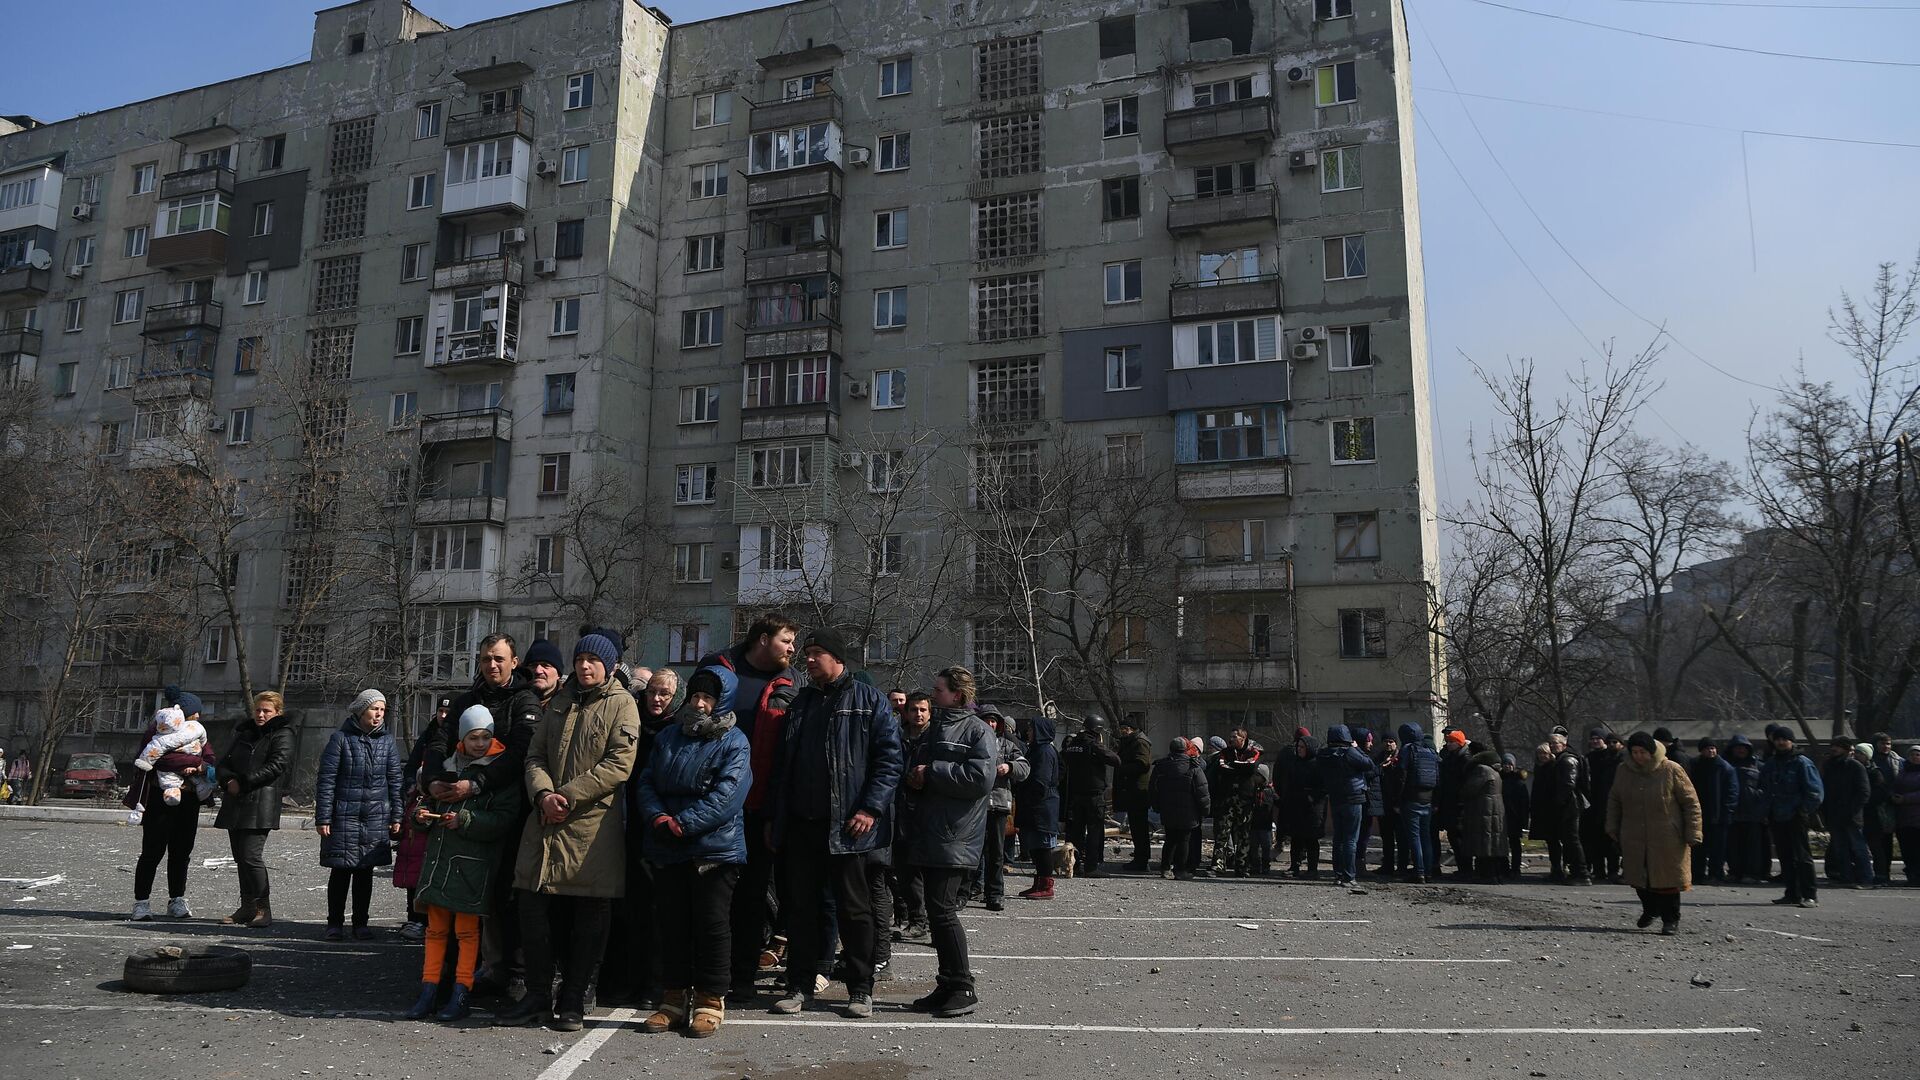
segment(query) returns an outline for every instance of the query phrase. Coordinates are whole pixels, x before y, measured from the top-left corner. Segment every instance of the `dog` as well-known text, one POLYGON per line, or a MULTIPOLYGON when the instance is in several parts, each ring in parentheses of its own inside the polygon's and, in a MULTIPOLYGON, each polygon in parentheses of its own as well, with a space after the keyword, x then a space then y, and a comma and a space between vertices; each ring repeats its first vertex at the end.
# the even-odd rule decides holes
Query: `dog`
POLYGON ((1074 877, 1077 860, 1077 851, 1071 844, 1062 843, 1054 849, 1053 855, 1054 869, 1055 876, 1070 879, 1074 877))

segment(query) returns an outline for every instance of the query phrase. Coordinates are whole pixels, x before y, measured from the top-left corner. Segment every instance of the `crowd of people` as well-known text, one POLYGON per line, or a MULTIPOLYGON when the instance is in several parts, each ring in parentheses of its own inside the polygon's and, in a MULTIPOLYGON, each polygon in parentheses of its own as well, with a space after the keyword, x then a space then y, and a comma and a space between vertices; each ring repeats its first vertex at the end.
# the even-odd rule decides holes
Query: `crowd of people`
MULTIPOLYGON (((403 935, 424 945, 413 1019, 459 1020, 484 1003, 496 1024, 578 1030, 595 1003, 650 1007, 641 1029, 708 1037, 767 988, 774 1014, 801 1013, 835 980, 846 986, 845 1016, 871 1017, 875 983, 889 979, 895 943, 930 943, 938 959, 934 989, 911 1006, 936 1017, 964 1017, 980 1002, 960 913, 969 902, 1004 911, 1007 863, 1031 861, 1030 901, 1053 899, 1059 878, 1155 873, 1168 878, 1273 875, 1318 878, 1324 846, 1334 882, 1359 892, 1365 876, 1432 882, 1450 860, 1454 874, 1488 882, 1520 875, 1526 836, 1545 844, 1551 882, 1589 886, 1602 877, 1637 889, 1641 927, 1676 933, 1682 893, 1698 882, 1767 881, 1777 854, 1785 904, 1817 903, 1810 831, 1828 831, 1827 880, 1859 888, 1889 882, 1896 836, 1912 883, 1920 860, 1920 744, 1896 759, 1889 737, 1858 745, 1839 739, 1818 766, 1784 725, 1770 727, 1764 760, 1742 736, 1686 756, 1668 733, 1592 731, 1583 755, 1558 728, 1534 751, 1532 769, 1451 729, 1439 741, 1410 723, 1390 734, 1334 724, 1320 738, 1300 727, 1290 749, 1272 757, 1244 726, 1208 740, 1174 736, 1158 756, 1143 730, 1090 717, 1060 741, 1052 715, 1020 715, 981 700, 967 668, 940 670, 927 691, 881 690, 852 668, 841 636, 769 613, 739 643, 702 659, 683 687, 675 670, 629 667, 618 632, 584 627, 569 659, 544 639, 521 653, 504 633, 481 642, 472 689, 444 699, 407 751, 388 729, 382 692, 362 691, 320 755, 313 821, 328 878, 326 938, 369 938, 375 869, 386 865, 407 899, 403 935), (1132 843, 1129 863, 1106 869, 1111 829, 1132 843)), ((155 875, 166 862, 169 916, 187 918, 186 880, 200 803, 217 791, 238 874, 240 903, 225 924, 262 928, 273 924, 265 845, 276 828, 294 745, 281 698, 264 692, 226 740, 177 738, 204 710, 195 695, 170 689, 141 780, 128 795, 143 831, 132 918, 149 920, 155 875)))

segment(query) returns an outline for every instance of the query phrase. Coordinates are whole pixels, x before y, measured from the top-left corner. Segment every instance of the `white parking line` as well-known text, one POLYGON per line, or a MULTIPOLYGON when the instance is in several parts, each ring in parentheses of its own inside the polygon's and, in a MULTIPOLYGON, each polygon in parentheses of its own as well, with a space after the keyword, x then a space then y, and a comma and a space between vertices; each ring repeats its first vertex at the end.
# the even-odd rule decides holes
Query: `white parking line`
POLYGON ((590 1059, 599 1048, 606 1042, 628 1021, 636 1016, 636 1011, 630 1008, 614 1009, 550 1066, 539 1074, 537 1080, 565 1080, 590 1059))
MULTIPOLYGON (((1156 956, 1126 955, 1018 955, 969 953, 970 960, 1038 961, 1043 962, 1074 961, 1151 962, 1285 962, 1415 964, 1510 964, 1512 960, 1495 958, 1439 958, 1232 955, 1178 955, 1156 956)), ((894 952, 894 958, 935 959, 938 953, 922 952, 894 952)))
POLYGON ((55 932, 5 929, 0 931, 0 940, 13 938, 68 939, 133 942, 156 946, 195 944, 243 945, 254 948, 315 948, 334 953, 364 953, 394 949, 410 944, 402 941, 330 941, 284 936, 280 937, 221 933, 204 933, 168 935, 162 930, 150 935, 73 932, 55 932))
POLYGON ((1818 942, 1831 943, 1832 939, 1756 927, 1749 927, 1755 932, 1767 933, 1792 939, 1809 940, 1818 942))
POLYGON ((1269 918, 1258 916, 1223 917, 1181 916, 1147 917, 1123 916, 1029 916, 988 913, 981 914, 967 913, 960 916, 964 919, 992 922, 1011 921, 1116 922, 1142 923, 1165 922, 1217 922, 1240 923, 1246 922, 1309 925, 1362 925, 1373 923, 1371 919, 1317 919, 1269 918))

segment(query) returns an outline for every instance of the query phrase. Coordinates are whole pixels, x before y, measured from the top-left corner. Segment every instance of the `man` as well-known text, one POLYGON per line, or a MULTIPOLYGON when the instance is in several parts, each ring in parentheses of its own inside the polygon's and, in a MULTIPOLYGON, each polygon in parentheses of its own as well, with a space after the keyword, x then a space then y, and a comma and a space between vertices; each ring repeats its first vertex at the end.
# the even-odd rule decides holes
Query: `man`
POLYGON ((1895 832, 1890 794, 1902 766, 1901 758, 1893 752, 1892 736, 1887 731, 1874 734, 1869 768, 1879 774, 1879 782, 1873 786, 1877 798, 1869 807, 1866 819, 1866 837, 1874 866, 1874 885, 1890 885, 1895 832))
MULTIPOLYGON (((655 935, 653 870, 644 857, 645 828, 627 829, 626 895, 616 907, 616 917, 608 937, 597 1000, 602 1003, 628 1002, 651 1004, 654 998, 653 974, 658 945, 655 935)), ((623 797, 627 822, 645 821, 640 808, 638 775, 646 766, 659 733, 675 722, 673 704, 678 692, 678 673, 664 666, 656 671, 643 667, 634 670, 640 728, 633 782, 624 786, 623 797), (638 682, 643 673, 649 675, 645 683, 638 682)), ((540 686, 540 677, 535 677, 536 691, 540 686)))
POLYGON ((1560 840, 1563 862, 1556 862, 1552 868, 1552 880, 1572 885, 1589 886, 1594 885, 1580 832, 1581 815, 1590 804, 1590 780, 1585 760, 1569 748, 1567 732, 1557 727, 1547 739, 1551 760, 1543 771, 1543 787, 1547 801, 1544 808, 1535 807, 1536 815, 1543 809, 1552 820, 1560 840))
POLYGON ((826 945, 821 920, 825 888, 832 887, 839 936, 845 951, 849 1018, 871 1017, 875 923, 871 910, 868 853, 891 840, 893 797, 903 769, 899 725, 880 690, 853 678, 845 663, 849 652, 838 631, 822 627, 809 633, 804 650, 809 685, 794 696, 771 772, 772 819, 769 844, 779 857, 787 881, 788 992, 772 1008, 778 1014, 798 1014, 814 997, 814 978, 826 945))
POLYGON ((1251 817, 1258 785, 1256 770, 1263 748, 1253 741, 1245 724, 1237 723, 1230 731, 1224 746, 1214 755, 1214 764, 1220 779, 1219 790, 1225 798, 1225 807, 1215 807, 1216 821, 1214 873, 1246 878, 1252 871, 1251 817))
MULTIPOLYGON (((1588 751, 1585 756, 1589 789, 1589 806, 1580 814, 1579 840, 1596 876, 1616 884, 1621 880, 1621 852, 1606 831, 1607 806, 1612 786, 1624 755, 1623 745, 1618 734, 1601 727, 1593 727, 1588 733, 1588 751)), ((1695 858, 1699 857, 1700 848, 1694 848, 1695 858)))
MULTIPOLYGON (((927 943, 929 936, 923 879, 906 855, 908 828, 907 819, 911 812, 911 804, 917 797, 917 791, 903 785, 895 791, 896 825, 893 843, 891 902, 902 928, 891 935, 891 941, 927 943)), ((908 696, 900 713, 902 753, 903 759, 912 755, 916 745, 928 732, 932 718, 933 700, 930 695, 918 691, 908 696)), ((875 909, 876 920, 886 912, 875 909)))
POLYGON ((1349 725, 1354 747, 1368 758, 1370 766, 1366 774, 1367 798, 1356 845, 1356 874, 1365 871, 1369 841, 1384 812, 1382 777, 1373 750, 1373 734, 1369 728, 1349 725))
POLYGON ((1114 749, 1120 761, 1114 773, 1115 807, 1125 813, 1133 846, 1132 856, 1125 868, 1128 872, 1143 873, 1150 869, 1151 824, 1149 812, 1150 794, 1150 777, 1154 761, 1151 745, 1137 727, 1132 714, 1126 714, 1116 726, 1120 736, 1114 749))
POLYGON ((899 688, 895 688, 888 691, 886 696, 890 707, 894 711, 896 718, 902 717, 909 697, 906 691, 899 688))
POLYGON ((1071 738, 1061 751, 1062 803, 1067 812, 1068 837, 1076 850, 1079 876, 1093 878, 1105 876, 1101 868, 1104 853, 1105 831, 1110 786, 1109 770, 1119 764, 1119 755, 1105 744, 1104 720, 1096 714, 1084 720, 1081 731, 1071 738))
POLYGON ((1766 733, 1773 751, 1762 770, 1761 783, 1766 796, 1774 846, 1781 862, 1781 875, 1787 891, 1772 903, 1810 908, 1818 905, 1815 872, 1808 834, 1826 796, 1821 776, 1811 761, 1796 749, 1792 728, 1778 723, 1767 726, 1766 733))
POLYGON ((1471 875, 1470 860, 1465 856, 1457 828, 1461 789, 1471 766, 1467 750, 1467 736, 1463 730, 1449 728, 1443 734, 1443 744, 1439 754, 1439 782, 1434 795, 1434 809, 1437 829, 1447 832, 1447 842, 1454 858, 1457 876, 1465 877, 1471 875))
POLYGON ((1710 738, 1702 737, 1697 742, 1698 753, 1687 768, 1701 806, 1703 829, 1703 843, 1692 848, 1692 877, 1695 882, 1725 882, 1727 875, 1727 847, 1731 826, 1739 804, 1739 779, 1733 765, 1720 756, 1717 745, 1710 738))
POLYGON ((1376 873, 1384 878, 1399 874, 1405 869, 1405 850, 1399 846, 1400 826, 1400 811, 1404 778, 1398 763, 1398 740, 1391 734, 1382 731, 1379 747, 1372 754, 1380 779, 1379 788, 1381 860, 1376 873))
POLYGON ((597 634, 583 637, 575 648, 572 682, 566 694, 556 695, 525 756, 525 784, 536 811, 524 828, 514 870, 527 975, 527 994, 514 1008, 497 1016, 496 1024, 517 1026, 546 1020, 555 1031, 579 1031, 584 1024, 587 995, 596 978, 612 916, 613 904, 624 893, 626 844, 618 791, 634 769, 639 733, 638 711, 632 696, 611 677, 620 656, 612 640, 597 634), (556 967, 561 979, 555 990, 556 967))
POLYGON ((1440 776, 1439 759, 1429 740, 1417 725, 1409 723, 1399 727, 1398 767, 1401 777, 1399 785, 1401 841, 1408 869, 1407 880, 1415 884, 1426 884, 1430 877, 1438 877, 1438 854, 1432 804, 1440 776))
POLYGON ((1652 736, 1666 748, 1668 759, 1686 769, 1691 763, 1691 757, 1685 753, 1680 741, 1667 727, 1657 727, 1652 736))
POLYGON ((1367 800, 1367 777, 1373 768, 1371 759, 1353 745, 1349 729, 1344 725, 1331 725, 1328 730, 1326 747, 1320 751, 1317 762, 1328 798, 1332 832, 1333 861, 1336 884, 1358 891, 1357 878, 1358 864, 1356 848, 1367 800))
POLYGON ((1761 763, 1754 756, 1750 740, 1743 734, 1737 733, 1730 738, 1725 758, 1734 771, 1737 800, 1728 832, 1729 874, 1734 885, 1749 881, 1766 882, 1769 876, 1770 864, 1764 837, 1768 827, 1769 808, 1762 783, 1761 763))
POLYGON ((997 737, 999 754, 994 787, 990 796, 983 852, 982 890, 985 909, 995 912, 1004 911, 1005 859, 1009 817, 1012 811, 1014 786, 1026 780, 1031 769, 1020 741, 1014 733, 1012 722, 996 705, 982 704, 978 710, 980 716, 992 725, 997 737))
POLYGON ((999 767, 999 741, 990 728, 971 711, 976 692, 973 674, 963 667, 950 667, 935 675, 932 718, 928 731, 908 748, 901 785, 916 793, 910 805, 908 863, 923 877, 929 924, 938 959, 935 990, 911 1004, 912 1009, 942 1018, 965 1016, 977 1008, 977 991, 969 963, 965 933, 960 921, 961 893, 981 858, 990 797, 999 767))
POLYGON ((798 625, 784 614, 769 611, 752 624, 743 640, 702 660, 700 667, 719 666, 732 671, 739 681, 736 710, 738 726, 750 743, 752 780, 747 797, 745 827, 749 858, 741 871, 731 903, 732 988, 727 999, 739 1005, 752 1002, 763 947, 768 944, 779 912, 772 893, 775 856, 766 846, 773 765, 785 718, 802 676, 793 666, 798 625))
POLYGON ((1150 803, 1159 813, 1164 834, 1160 873, 1163 878, 1187 880, 1193 876, 1194 854, 1190 837, 1197 832, 1209 809, 1211 794, 1197 759, 1189 754, 1186 740, 1175 736, 1167 754, 1154 765, 1150 780, 1150 803))
POLYGON ((1870 776, 1865 765, 1855 756, 1851 739, 1842 736, 1831 739, 1828 758, 1820 773, 1825 795, 1821 813, 1830 835, 1826 861, 1827 879, 1832 886, 1843 888, 1871 887, 1873 879, 1873 868, 1864 833, 1864 817, 1871 793, 1870 776))

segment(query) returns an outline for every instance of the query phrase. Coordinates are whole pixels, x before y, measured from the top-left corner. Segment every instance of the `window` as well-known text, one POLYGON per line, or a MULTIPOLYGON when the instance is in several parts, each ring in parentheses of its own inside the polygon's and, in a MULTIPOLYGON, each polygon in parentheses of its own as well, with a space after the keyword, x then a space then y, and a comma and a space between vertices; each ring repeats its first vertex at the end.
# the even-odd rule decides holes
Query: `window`
POLYGON ((570 463, 571 455, 567 453, 543 454, 540 459, 539 493, 543 495, 564 493, 568 490, 570 478, 570 463))
POLYGON ((66 397, 75 395, 77 388, 77 380, 78 362, 67 362, 58 364, 55 370, 52 391, 53 397, 66 397))
POLYGON ((1333 369, 1350 369, 1370 367, 1374 363, 1370 348, 1370 326, 1362 324, 1340 327, 1329 327, 1327 332, 1328 368, 1333 369))
POLYGON ((1341 514, 1335 515, 1335 532, 1336 560, 1345 561, 1376 560, 1380 557, 1379 540, 1379 526, 1377 513, 1363 513, 1341 514))
POLYGON ((262 172, 281 169, 284 164, 286 141, 286 135, 274 135, 262 139, 260 148, 259 167, 262 172))
POLYGON ((731 120, 731 93, 717 92, 697 96, 694 100, 693 128, 698 129, 727 126, 731 120))
POLYGON ((424 280, 428 275, 431 264, 430 245, 425 243, 404 245, 401 254, 401 281, 424 280))
POLYGON ((571 184, 585 181, 588 177, 590 161, 590 147, 586 146, 563 147, 559 183, 564 184, 571 184))
POLYGON ((871 407, 877 410, 905 407, 907 392, 907 375, 904 369, 886 369, 874 372, 871 390, 871 407))
POLYGON ((1042 250, 1041 192, 1034 191, 987 198, 974 205, 975 258, 984 261, 1025 257, 1037 254, 1042 250))
POLYGON ((435 203, 437 184, 437 172, 412 175, 409 181, 407 209, 411 210, 431 207, 435 203))
POLYGON ((757 531, 759 544, 759 567, 765 571, 796 573, 805 569, 805 535, 801 528, 791 525, 760 526, 757 531))
POLYGON ((988 342, 1037 337, 1041 335, 1041 277, 1037 272, 976 279, 974 283, 974 325, 976 341, 988 342))
POLYGON ((1254 77, 1242 76, 1237 78, 1204 83, 1197 83, 1192 87, 1193 107, 1200 108, 1229 104, 1234 101, 1249 99, 1254 96, 1254 77))
POLYGON ((1041 357, 1030 356, 980 362, 975 372, 974 419, 987 424, 1029 422, 1041 419, 1043 410, 1043 391, 1041 381, 1041 357))
POLYGON ((1374 419, 1366 417, 1334 420, 1330 425, 1332 445, 1332 460, 1334 464, 1371 462, 1375 460, 1375 436, 1374 419))
POLYGON ((582 258, 584 253, 584 235, 586 223, 584 219, 572 219, 558 222, 556 226, 554 253, 554 258, 565 259, 582 258))
POLYGON ((146 253, 148 244, 149 226, 142 225, 125 229, 123 254, 128 258, 136 258, 143 257, 146 253))
POLYGON ((1256 164, 1250 161, 1195 168, 1194 173, 1194 188, 1196 196, 1201 199, 1218 197, 1249 191, 1256 186, 1256 164))
POLYGON ((714 386, 682 387, 679 393, 679 423, 683 425, 710 423, 716 423, 719 418, 719 388, 714 386))
POLYGON ((1105 264, 1105 303, 1112 304, 1138 302, 1142 299, 1141 263, 1138 259, 1120 262, 1105 264))
POLYGON ((580 321, 581 300, 578 296, 554 300, 553 304, 551 334, 557 336, 578 334, 580 321))
POLYGON ((340 381, 352 378, 354 353, 357 342, 357 326, 345 326, 317 328, 309 332, 308 355, 310 370, 316 377, 340 381))
POLYGON ((1323 107, 1357 101, 1356 68, 1355 62, 1347 61, 1318 68, 1315 74, 1316 105, 1323 107))
POLYGON ((888 249, 905 247, 908 242, 908 210, 903 208, 877 212, 875 216, 874 243, 875 249, 888 249))
POLYGON ((569 75, 566 82, 564 109, 568 111, 590 107, 594 102, 594 75, 590 72, 583 72, 569 75))
POLYGON ((1139 134, 1138 98, 1133 95, 1123 98, 1106 100, 1103 104, 1104 114, 1103 138, 1108 139, 1139 134))
POLYGON ((692 166, 690 170, 691 182, 690 199, 700 199, 726 197, 728 190, 728 174, 725 163, 710 163, 692 166))
POLYGON ((822 122, 803 126, 754 134, 750 141, 749 173, 754 174, 798 168, 825 163, 831 159, 830 133, 832 125, 822 122))
POLYGON ((1025 658, 1025 645, 1019 632, 1010 620, 980 620, 969 626, 969 663, 973 670, 990 682, 1006 683, 1019 679, 1031 664, 1025 658))
POLYGON ((207 231, 229 232, 230 204, 226 195, 214 191, 165 202, 162 207, 157 225, 157 235, 164 237, 207 231))
POLYGON ((314 295, 313 310, 317 312, 349 310, 358 306, 360 261, 360 255, 352 255, 317 261, 315 269, 316 286, 314 295))
POLYGON ((1338 280, 1365 277, 1367 272, 1365 246, 1363 233, 1326 238, 1323 242, 1325 280, 1338 280))
POLYGON ((706 308, 684 312, 681 339, 681 348, 696 348, 721 345, 723 308, 706 308))
POLYGON ((1041 46, 1039 34, 1029 34, 1024 36, 1000 38, 980 43, 976 49, 977 96, 983 103, 1040 94, 1042 90, 1041 75, 1041 46))
POLYGON ((133 357, 129 355, 123 356, 108 356, 106 363, 105 389, 112 390, 125 388, 131 385, 132 377, 133 357))
POLYGON ((1198 256, 1196 286, 1208 287, 1227 282, 1254 278, 1260 275, 1258 247, 1248 247, 1222 252, 1201 252, 1198 256))
POLYGON ((1177 327, 1175 338, 1175 367, 1213 366, 1270 361, 1278 359, 1277 320, 1273 317, 1258 317, 1177 327))
POLYGON ((711 543, 682 543, 674 546, 674 580, 678 583, 703 583, 712 581, 710 563, 711 543))
POLYGON ((1118 615, 1112 617, 1108 627, 1107 642, 1109 654, 1115 663, 1140 663, 1147 659, 1146 621, 1143 617, 1134 615, 1118 615))
POLYGON ((272 201, 254 204, 251 236, 258 237, 270 235, 273 229, 274 213, 274 205, 272 201))
POLYGON ((999 179, 1035 173, 1041 171, 1043 158, 1041 114, 1036 111, 988 118, 978 121, 976 127, 976 147, 977 175, 979 179, 999 179))
MULTIPOLYGON (((473 678, 471 665, 476 643, 495 629, 495 613, 490 610, 439 605, 429 605, 417 609, 407 637, 408 660, 418 678, 429 683, 465 684, 473 678)), ((323 642, 315 641, 316 655, 323 642)))
POLYGON ((573 411, 574 406, 577 372, 548 374, 545 379, 544 413, 549 415, 569 413, 573 411))
POLYGON ((714 503, 717 495, 718 469, 716 464, 703 463, 679 466, 676 471, 675 505, 693 505, 714 503))
POLYGON ((1107 478, 1135 478, 1142 475, 1144 462, 1143 437, 1139 432, 1106 435, 1103 460, 1104 471, 1107 478))
POLYGON ((38 202, 41 182, 41 177, 36 173, 11 182, 0 183, 0 212, 29 206, 38 202))
POLYGON ((867 453, 866 479, 868 490, 874 493, 880 493, 904 490, 907 478, 905 452, 901 450, 878 450, 867 453))
POLYGON ((234 374, 254 374, 258 372, 264 351, 262 338, 255 336, 240 337, 236 345, 234 374))
POLYGON ((348 37, 348 54, 359 54, 364 52, 366 47, 366 35, 362 33, 354 33, 348 37))
POLYGON ((1176 460, 1182 463, 1210 463, 1278 458, 1285 455, 1284 414, 1277 404, 1205 411, 1176 417, 1176 460), (1187 444, 1189 415, 1193 442, 1187 444))
POLYGON ((719 270, 724 268, 724 234, 710 234, 687 238, 686 273, 699 273, 719 270))
POLYGON ((1102 180, 1102 220, 1108 222, 1140 218, 1140 182, 1137 176, 1102 180))
POLYGON ((907 323, 907 289, 903 287, 894 287, 874 291, 873 325, 875 329, 896 329, 905 327, 907 323))
MULTIPOLYGON (((1352 17, 1353 13, 1353 0, 1315 0, 1315 19, 1323 21, 1352 17)), ((1373 730, 1382 730, 1376 726, 1373 730)))
POLYGON ((226 424, 227 445, 234 446, 244 445, 250 442, 253 422, 253 408, 240 408, 229 411, 226 424))
POLYGON ((870 539, 868 553, 869 559, 868 572, 871 577, 896 577, 903 572, 905 561, 904 537, 900 534, 884 534, 870 539))
POLYGON ((368 185, 355 185, 328 190, 323 196, 320 240, 324 243, 356 238, 365 234, 368 185))
POLYGON ((1362 186, 1359 159, 1359 146, 1344 146, 1325 148, 1320 151, 1320 171, 1323 192, 1330 192, 1357 189, 1362 186))
POLYGON ((423 352, 424 334, 424 316, 409 316, 396 319, 395 349, 396 355, 413 355, 423 352))
POLYGON ((1140 346, 1136 345, 1105 348, 1106 389, 1110 392, 1142 389, 1143 381, 1143 369, 1140 346))
POLYGON ((905 645, 902 624, 896 620, 882 620, 873 624, 863 646, 864 661, 868 664, 897 663, 903 658, 905 645))
POLYGON ((446 178, 444 183, 449 187, 468 184, 491 178, 512 175, 516 156, 514 139, 504 138, 492 141, 473 143, 449 149, 445 161, 446 178))
POLYGON ((85 298, 72 298, 65 301, 64 331, 69 333, 81 331, 84 326, 85 298))
POLYGON ((1378 658, 1387 656, 1384 609, 1341 609, 1339 613, 1340 629, 1339 654, 1341 658, 1378 658))
POLYGON ((444 103, 436 101, 416 106, 416 120, 413 138, 419 140, 437 138, 441 136, 444 113, 444 103))
POLYGON ((213 626, 207 628, 204 636, 203 661, 207 664, 225 664, 228 658, 229 632, 230 628, 225 626, 213 626))
POLYGON ((539 575, 557 577, 565 575, 565 537, 561 535, 549 535, 537 536, 534 559, 534 572, 539 575))
POLYGON ((367 116, 333 123, 330 128, 328 157, 329 171, 335 174, 357 172, 370 166, 373 160, 375 116, 367 116))
POLYGON ((1135 54, 1135 17, 1130 15, 1100 19, 1099 24, 1099 55, 1102 60, 1135 54))
POLYGON ((904 170, 910 167, 911 133, 895 133, 878 136, 875 169, 882 172, 904 170))
POLYGON ((782 101, 800 100, 831 92, 832 71, 822 71, 784 79, 782 83, 782 101))
POLYGON ((897 96, 911 93, 913 82, 913 57, 902 57, 882 62, 879 66, 879 81, 878 96, 883 97, 897 96))
POLYGON ((813 464, 812 447, 788 445, 753 449, 750 454, 749 487, 757 489, 804 486, 811 485, 813 477, 813 464))
POLYGON ((132 186, 129 194, 135 196, 152 192, 156 188, 157 174, 157 163, 150 162, 134 165, 132 172, 132 186))
POLYGON ((96 240, 92 235, 73 238, 69 243, 69 251, 68 266, 82 268, 93 265, 95 257, 96 240))
POLYGON ((485 569, 485 534, 480 526, 453 526, 416 531, 414 536, 415 566, 418 571, 469 571, 485 569))
POLYGON ((112 421, 101 424, 99 451, 103 456, 114 456, 125 450, 127 443, 127 424, 123 421, 112 421))
POLYGON ((413 391, 408 391, 390 394, 389 428, 396 430, 411 427, 415 422, 418 411, 418 393, 413 391))
POLYGON ((143 289, 133 289, 117 292, 115 296, 113 321, 115 325, 139 321, 143 313, 143 289))

